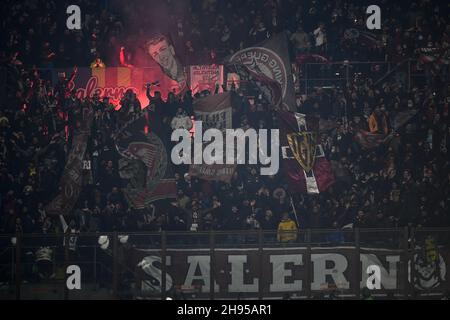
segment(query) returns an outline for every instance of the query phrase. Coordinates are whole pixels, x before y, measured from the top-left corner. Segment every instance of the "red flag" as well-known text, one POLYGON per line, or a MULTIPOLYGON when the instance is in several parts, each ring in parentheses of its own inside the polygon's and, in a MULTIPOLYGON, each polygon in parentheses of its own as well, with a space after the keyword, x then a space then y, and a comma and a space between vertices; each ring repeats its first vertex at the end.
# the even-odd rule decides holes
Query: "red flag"
POLYGON ((291 64, 288 51, 288 39, 285 32, 274 35, 268 39, 254 46, 242 49, 229 57, 225 58, 225 65, 239 75, 242 79, 246 79, 261 92, 263 97, 274 107, 282 106, 284 110, 295 110, 295 92, 291 64))
POLYGON ((321 146, 318 142, 318 135, 314 136, 315 140, 308 144, 303 143, 303 146, 297 149, 293 148, 292 143, 289 143, 288 135, 307 134, 317 132, 318 128, 319 119, 315 118, 310 118, 303 115, 285 111, 280 111, 278 115, 280 123, 280 141, 282 149, 283 162, 282 163, 282 169, 288 181, 290 191, 302 193, 319 193, 327 190, 335 181, 330 162, 326 159, 321 146), (305 170, 304 165, 299 159, 302 156, 298 154, 300 150, 309 149, 314 158, 310 170, 305 170))

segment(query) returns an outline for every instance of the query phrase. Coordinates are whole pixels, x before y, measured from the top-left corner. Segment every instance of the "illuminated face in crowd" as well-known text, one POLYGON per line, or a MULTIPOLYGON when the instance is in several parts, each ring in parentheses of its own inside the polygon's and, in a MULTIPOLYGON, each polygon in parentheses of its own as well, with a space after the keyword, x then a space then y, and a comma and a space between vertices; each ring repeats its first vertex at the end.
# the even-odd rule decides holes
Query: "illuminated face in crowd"
POLYGON ((175 80, 178 80, 179 76, 178 74, 179 72, 177 62, 175 56, 175 52, 173 47, 164 36, 160 36, 149 41, 147 46, 148 52, 153 59, 163 68, 165 73, 175 80))

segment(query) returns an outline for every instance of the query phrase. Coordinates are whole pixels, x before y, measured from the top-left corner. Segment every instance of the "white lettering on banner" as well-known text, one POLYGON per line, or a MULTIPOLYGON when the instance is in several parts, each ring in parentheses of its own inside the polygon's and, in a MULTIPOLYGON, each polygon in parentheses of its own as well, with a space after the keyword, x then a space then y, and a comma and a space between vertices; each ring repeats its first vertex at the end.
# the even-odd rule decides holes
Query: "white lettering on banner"
POLYGON ((327 284, 327 275, 331 276, 337 288, 345 289, 349 289, 349 283, 345 277, 344 273, 347 269, 348 263, 347 259, 341 254, 326 253, 328 254, 312 254, 311 258, 313 262, 314 269, 314 278, 310 288, 313 290, 320 290, 323 286, 327 284), (332 263, 332 267, 327 268, 327 262, 332 263))
POLYGON ((215 91, 216 86, 218 86, 218 91, 219 93, 223 92, 222 86, 224 83, 224 78, 223 65, 200 65, 196 66, 190 66, 190 86, 193 94, 200 92, 204 90, 208 90, 211 92, 215 91))
POLYGON ((254 283, 246 284, 244 282, 244 266, 247 262, 247 255, 228 255, 228 261, 231 265, 231 284, 229 284, 228 289, 229 292, 258 292, 258 286, 259 280, 254 278, 251 281, 254 283))
MULTIPOLYGON (((210 256, 189 256, 188 259, 189 268, 187 274, 184 284, 184 286, 189 287, 193 286, 194 282, 201 281, 203 282, 202 286, 202 292, 206 293, 210 293, 210 256), (197 267, 200 271, 200 275, 196 275, 197 267)), ((215 281, 214 286, 214 290, 216 293, 219 289, 218 285, 215 281)))
POLYGON ((293 277, 292 269, 286 269, 286 264, 291 263, 295 266, 296 265, 303 265, 302 258, 303 255, 299 254, 294 255, 270 255, 270 263, 272 264, 273 272, 273 281, 270 287, 270 292, 279 292, 300 291, 302 288, 302 280, 292 280, 287 284, 286 279, 288 277, 293 277))
POLYGON ((231 108, 223 108, 225 109, 215 112, 204 112, 196 110, 194 111, 197 121, 202 121, 204 127, 207 129, 213 128, 222 130, 228 128, 232 128, 232 113, 231 108))
MULTIPOLYGON (((216 277, 214 283, 215 293, 222 294, 243 292, 248 293, 257 293, 262 285, 264 293, 300 292, 304 290, 304 281, 311 281, 311 290, 326 290, 332 287, 346 290, 355 288, 359 282, 360 288, 368 288, 372 290, 398 290, 400 281, 406 277, 398 266, 402 257, 400 253, 393 254, 391 250, 378 254, 366 253, 360 253, 359 264, 354 261, 354 252, 347 249, 335 252, 329 252, 330 248, 326 248, 326 253, 311 253, 311 278, 307 277, 304 259, 305 248, 301 248, 292 250, 270 249, 270 254, 264 252, 262 264, 254 267, 254 260, 259 261, 258 250, 251 249, 244 253, 233 253, 216 248, 214 252, 217 262, 214 273, 216 277), (357 264, 361 277, 358 281, 355 277, 357 264), (264 277, 260 277, 261 266, 264 277)), ((199 255, 186 255, 182 251, 181 256, 177 256, 172 253, 167 256, 167 261, 175 261, 167 270, 167 282, 166 286, 168 290, 175 285, 187 288, 198 286, 202 289, 199 293, 209 293, 211 281, 210 274, 210 258, 209 254, 199 255)), ((154 256, 148 256, 144 258, 152 268, 147 269, 146 273, 151 276, 152 281, 146 281, 156 285, 156 292, 160 291, 161 275, 160 257, 154 256)), ((444 283, 446 274, 445 261, 441 257, 440 264, 434 270, 440 278, 433 283, 434 289, 444 283)), ((430 274, 430 267, 427 274, 423 273, 419 274, 425 276, 430 274)))
MULTIPOLYGON (((138 265, 147 275, 157 281, 142 281, 141 284, 142 291, 150 291, 154 293, 160 293, 162 290, 162 274, 161 265, 162 259, 158 256, 146 256, 138 265)), ((173 280, 170 274, 166 273, 166 291, 168 291, 172 288, 173 284, 173 280)), ((166 266, 171 266, 171 257, 167 255, 166 260, 166 266)))

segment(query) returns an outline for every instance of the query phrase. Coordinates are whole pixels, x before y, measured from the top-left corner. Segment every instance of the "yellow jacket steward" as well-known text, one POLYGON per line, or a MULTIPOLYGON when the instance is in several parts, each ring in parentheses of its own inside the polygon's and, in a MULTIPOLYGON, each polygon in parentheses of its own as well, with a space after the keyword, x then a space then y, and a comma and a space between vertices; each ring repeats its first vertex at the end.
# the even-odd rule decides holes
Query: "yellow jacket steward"
POLYGON ((297 228, 296 224, 293 220, 289 219, 287 219, 281 221, 278 226, 278 236, 277 234, 278 241, 283 242, 293 241, 297 239, 297 228))

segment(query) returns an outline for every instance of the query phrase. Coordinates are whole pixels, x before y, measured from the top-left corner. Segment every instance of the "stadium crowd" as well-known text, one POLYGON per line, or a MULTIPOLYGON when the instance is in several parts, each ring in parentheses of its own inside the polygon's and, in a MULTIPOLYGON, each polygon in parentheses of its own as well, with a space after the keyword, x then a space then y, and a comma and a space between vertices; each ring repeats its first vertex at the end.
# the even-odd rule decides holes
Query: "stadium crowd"
MULTIPOLYGON (((66 90, 70 75, 62 75, 55 86, 43 79, 37 67, 87 65, 100 56, 108 66, 120 65, 116 55, 120 46, 133 47, 124 31, 129 19, 115 12, 113 5, 106 7, 103 2, 81 1, 88 8, 82 32, 70 31, 60 27, 66 20, 56 21, 54 11, 64 2, 28 0, 23 2, 5 1, 1 5, 10 5, 11 14, 1 24, 13 32, 1 35, 7 48, 2 48, 0 59, 7 74, 6 92, 0 110, 0 233, 47 233, 62 232, 60 218, 46 214, 44 207, 55 196, 82 106, 93 108, 96 113, 87 149, 92 164, 85 169, 85 185, 74 212, 66 219, 69 229, 79 232, 191 230, 193 217, 198 217, 199 230, 238 230, 255 229, 274 230, 285 225, 291 228, 295 210, 299 228, 339 228, 351 224, 355 227, 372 228, 412 226, 419 227, 450 226, 450 168, 448 152, 450 141, 448 106, 450 100, 449 67, 441 57, 448 57, 450 26, 444 4, 434 4, 429 1, 417 1, 406 4, 389 4, 390 11, 383 11, 383 29, 379 32, 381 41, 375 45, 361 42, 360 38, 345 35, 348 29, 365 28, 365 10, 346 1, 254 1, 191 1, 189 15, 173 19, 172 39, 184 64, 215 62, 235 50, 260 42, 281 29, 289 31, 293 57, 305 53, 320 53, 330 60, 397 61, 417 57, 416 48, 437 47, 443 54, 437 60, 422 64, 426 81, 408 87, 402 78, 388 77, 380 83, 373 82, 371 71, 352 79, 347 86, 329 90, 317 89, 297 101, 297 112, 316 115, 335 122, 337 126, 320 134, 326 157, 337 164, 336 183, 319 195, 294 194, 292 202, 282 175, 259 176, 256 166, 239 165, 230 183, 201 181, 189 175, 185 166, 176 167, 177 199, 158 201, 143 211, 130 208, 121 190, 123 186, 118 171, 118 160, 112 136, 124 121, 124 112, 116 111, 107 99, 94 98, 81 101, 66 90), (358 129, 379 133, 393 133, 394 139, 373 149, 365 149, 353 139, 358 129), (397 114, 409 110, 419 111, 406 126, 396 128, 394 121, 397 114), (44 14, 27 14, 36 11, 44 14)), ((277 128, 275 111, 256 99, 254 106, 238 91, 241 103, 233 117, 241 127, 277 128)), ((176 118, 192 115, 192 102, 199 97, 188 94, 183 97, 152 98, 156 108, 156 121, 169 124, 176 118)), ((121 104, 127 108, 138 104, 134 97, 126 95, 121 104)))

